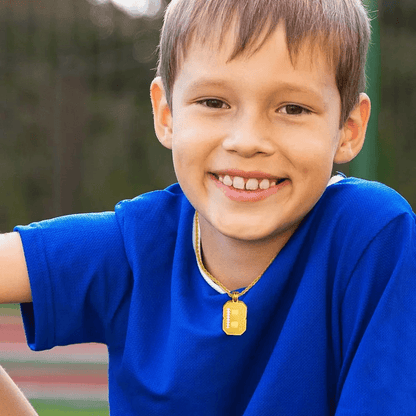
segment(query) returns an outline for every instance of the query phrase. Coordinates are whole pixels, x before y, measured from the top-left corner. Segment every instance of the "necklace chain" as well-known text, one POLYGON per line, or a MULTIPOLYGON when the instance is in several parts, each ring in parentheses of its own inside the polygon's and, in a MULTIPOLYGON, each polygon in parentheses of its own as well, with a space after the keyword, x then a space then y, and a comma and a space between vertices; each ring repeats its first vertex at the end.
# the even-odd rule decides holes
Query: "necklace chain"
POLYGON ((200 246, 199 231, 199 222, 198 211, 195 214, 195 234, 196 238, 195 239, 196 253, 198 262, 203 271, 208 275, 211 280, 223 289, 234 302, 237 302, 240 296, 242 296, 248 292, 260 279, 269 267, 275 258, 276 258, 277 254, 271 259, 267 266, 258 277, 251 282, 244 290, 240 292, 236 291, 231 291, 227 288, 212 275, 208 271, 203 264, 200 246))

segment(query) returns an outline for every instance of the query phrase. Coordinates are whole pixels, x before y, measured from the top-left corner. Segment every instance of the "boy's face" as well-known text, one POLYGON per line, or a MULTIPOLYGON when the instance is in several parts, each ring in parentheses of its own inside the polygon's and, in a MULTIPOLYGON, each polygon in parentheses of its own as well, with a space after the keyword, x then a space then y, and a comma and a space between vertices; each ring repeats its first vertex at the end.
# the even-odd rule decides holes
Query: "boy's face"
POLYGON ((339 128, 341 102, 335 79, 335 74, 317 48, 313 62, 306 49, 299 52, 295 68, 291 63, 286 45, 284 29, 280 25, 275 32, 255 54, 242 56, 228 62, 234 43, 231 36, 224 40, 224 46, 219 50, 209 45, 191 44, 174 84, 171 114, 165 102, 160 78, 152 88, 152 96, 155 113, 156 132, 162 144, 172 149, 175 172, 182 189, 201 217, 201 223, 226 236, 241 240, 257 240, 283 237, 287 241, 301 221, 321 197, 331 176, 334 159, 338 164, 347 161, 343 143, 354 134, 351 119, 343 130, 339 128), (238 189, 243 187, 257 190, 238 189))

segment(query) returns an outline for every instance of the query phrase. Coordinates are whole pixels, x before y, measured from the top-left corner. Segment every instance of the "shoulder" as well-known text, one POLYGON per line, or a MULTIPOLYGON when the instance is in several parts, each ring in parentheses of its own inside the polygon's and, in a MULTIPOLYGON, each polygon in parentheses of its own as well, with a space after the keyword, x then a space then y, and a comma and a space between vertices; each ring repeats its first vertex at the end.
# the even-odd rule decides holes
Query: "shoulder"
POLYGON ((146 193, 131 199, 124 200, 118 203, 115 208, 116 215, 119 221, 123 222, 130 221, 136 221, 140 219, 164 221, 166 219, 178 216, 183 209, 190 206, 190 205, 178 184, 174 184, 163 190, 159 190, 146 193))
POLYGON ((175 240, 178 229, 186 224, 190 223, 194 210, 177 183, 163 190, 146 193, 130 200, 126 200, 122 201, 116 205, 115 210, 117 220, 125 241, 128 244, 133 243, 133 240, 145 243, 157 239, 162 239, 175 240))
POLYGON ((402 241, 406 235, 410 236, 415 234, 415 216, 409 204, 402 196, 392 189, 382 184, 353 178, 345 178, 339 182, 329 186, 305 221, 305 226, 308 230, 309 236, 314 241, 319 242, 318 246, 323 249, 326 245, 334 257, 339 257, 341 252, 346 250, 350 259, 360 256, 378 236, 389 235, 390 241, 402 241))
POLYGON ((404 215, 409 215, 413 217, 412 209, 408 202, 396 191, 381 183, 354 178, 346 178, 328 187, 317 205, 318 210, 323 214, 341 219, 343 218, 352 222, 363 222, 369 225, 374 224, 385 225, 397 217, 404 215))
POLYGON ((192 253, 192 221, 195 210, 184 195, 179 185, 175 184, 163 190, 147 193, 130 200, 124 200, 115 207, 116 218, 122 235, 126 255, 134 276, 144 275, 148 276, 152 274, 152 282, 156 284, 161 279, 166 282, 166 273, 172 273, 175 253, 185 248, 188 252, 192 253))

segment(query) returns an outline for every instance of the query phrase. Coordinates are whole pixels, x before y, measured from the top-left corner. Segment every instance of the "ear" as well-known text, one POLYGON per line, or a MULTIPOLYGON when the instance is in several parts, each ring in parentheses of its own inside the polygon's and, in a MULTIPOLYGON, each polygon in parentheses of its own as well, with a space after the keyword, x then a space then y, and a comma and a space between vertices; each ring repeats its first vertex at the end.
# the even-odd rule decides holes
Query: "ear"
POLYGON ((172 149, 172 118, 171 111, 168 105, 165 92, 162 81, 160 77, 156 77, 153 81, 150 89, 153 112, 155 132, 160 143, 168 149, 172 149))
POLYGON ((359 103, 354 107, 342 129, 341 135, 337 150, 334 159, 334 163, 339 164, 347 163, 354 159, 362 149, 364 142, 368 123, 371 111, 371 102, 369 98, 365 93, 361 93, 359 99, 359 103))

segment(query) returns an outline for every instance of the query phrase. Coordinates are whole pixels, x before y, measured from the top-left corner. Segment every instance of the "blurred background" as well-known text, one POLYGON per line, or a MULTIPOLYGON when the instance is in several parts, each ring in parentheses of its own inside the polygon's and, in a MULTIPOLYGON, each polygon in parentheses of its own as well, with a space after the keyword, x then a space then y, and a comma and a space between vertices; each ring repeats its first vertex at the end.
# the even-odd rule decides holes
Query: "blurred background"
MULTIPOLYGON (((162 21, 162 12, 169 1, 163 0, 0 0, 0 232, 10 232, 14 226, 69 213, 112 210, 117 202, 151 190, 164 188, 175 181, 170 152, 160 145, 154 134, 149 97, 149 85, 154 76, 157 58, 155 52, 162 21)), ((374 39, 370 52, 368 92, 373 101, 372 120, 365 147, 361 155, 349 165, 335 167, 348 175, 381 181, 399 191, 416 208, 416 2, 412 0, 364 0, 372 10, 374 39)), ((98 345, 76 346, 44 353, 30 353, 26 345, 17 306, 0 308, 0 362, 24 390, 41 414, 69 414, 108 415, 106 400, 106 348, 98 345)))

